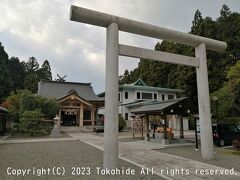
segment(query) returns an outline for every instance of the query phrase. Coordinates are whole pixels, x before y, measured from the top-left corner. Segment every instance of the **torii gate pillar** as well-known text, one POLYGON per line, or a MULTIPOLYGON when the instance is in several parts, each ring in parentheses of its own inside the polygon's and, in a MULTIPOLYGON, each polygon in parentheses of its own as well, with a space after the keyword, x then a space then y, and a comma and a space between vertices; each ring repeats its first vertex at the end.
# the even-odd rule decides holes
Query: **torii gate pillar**
POLYGON ((105 85, 105 112, 104 117, 105 115, 104 130, 104 152, 103 167, 111 169, 117 167, 118 151, 118 25, 115 23, 111 23, 107 28, 106 54, 106 67, 105 80, 106 78, 105 85))
POLYGON ((200 121, 200 129, 201 149, 202 157, 204 160, 208 160, 213 159, 213 143, 211 123, 210 101, 209 94, 209 90, 207 66, 206 47, 204 43, 202 43, 196 47, 195 48, 195 54, 196 58, 199 58, 199 67, 196 68, 197 79, 198 99, 198 104, 200 121))

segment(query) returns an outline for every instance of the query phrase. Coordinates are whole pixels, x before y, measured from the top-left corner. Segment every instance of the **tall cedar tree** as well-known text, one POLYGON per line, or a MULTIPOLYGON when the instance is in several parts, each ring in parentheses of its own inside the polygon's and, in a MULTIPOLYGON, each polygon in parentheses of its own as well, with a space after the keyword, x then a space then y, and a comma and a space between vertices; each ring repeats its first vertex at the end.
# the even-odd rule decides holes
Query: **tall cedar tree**
POLYGON ((48 60, 45 60, 40 69, 36 58, 31 56, 27 62, 20 62, 20 60, 16 57, 12 57, 9 59, 8 55, 5 51, 0 41, 0 95, 0 104, 9 96, 11 92, 15 92, 18 90, 23 89, 27 89, 31 91, 32 93, 36 93, 38 85, 37 87, 38 82, 42 79, 48 80, 52 80, 52 76, 50 64, 49 64, 48 60))
POLYGON ((33 93, 36 93, 38 88, 38 82, 41 80, 52 80, 52 75, 50 65, 48 61, 46 59, 43 63, 40 69, 36 58, 34 57, 30 57, 28 61, 27 61, 25 65, 27 76, 26 76, 24 84, 25 84, 25 88, 29 90, 33 93))
POLYGON ((5 51, 3 46, 2 46, 0 42, 0 102, 6 97, 9 95, 9 91, 11 90, 12 82, 11 75, 8 68, 8 55, 5 51))
MULTIPOLYGON (((227 50, 223 53, 219 53, 210 51, 207 51, 209 82, 210 93, 214 92, 221 88, 227 80, 227 70, 233 66, 239 61, 240 57, 240 14, 235 12, 230 11, 227 5, 224 4, 220 12, 220 17, 214 20, 210 17, 203 18, 199 10, 196 11, 190 33, 193 34, 216 39, 227 42, 228 46, 227 50)), ((167 64, 149 60, 142 59, 141 58, 137 68, 119 77, 120 84, 127 83, 131 83, 141 77, 148 85, 182 89, 185 90, 185 94, 188 98, 192 107, 192 111, 197 111, 197 100, 196 77, 195 69, 193 68, 177 65, 167 64)), ((154 50, 160 50, 162 51, 191 56, 195 56, 194 48, 179 44, 165 41, 160 42, 162 43, 157 43, 154 50)))

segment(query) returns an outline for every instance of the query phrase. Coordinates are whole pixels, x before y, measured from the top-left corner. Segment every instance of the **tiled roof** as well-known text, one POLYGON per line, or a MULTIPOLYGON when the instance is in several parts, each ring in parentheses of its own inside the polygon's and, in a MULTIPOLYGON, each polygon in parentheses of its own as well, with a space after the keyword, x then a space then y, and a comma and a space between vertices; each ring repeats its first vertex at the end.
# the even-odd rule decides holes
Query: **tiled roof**
MULTIPOLYGON (((183 90, 179 89, 175 89, 165 88, 149 86, 143 81, 140 79, 137 80, 137 81, 131 84, 129 84, 119 85, 119 91, 124 90, 134 89, 135 90, 152 91, 164 92, 173 93, 180 93, 184 92, 183 90)), ((97 95, 100 97, 104 97, 105 96, 105 92, 103 92, 97 95)))
POLYGON ((131 109, 130 111, 133 113, 147 112, 162 111, 167 108, 168 108, 177 103, 186 99, 186 97, 181 98, 175 99, 164 101, 146 101, 141 103, 141 105, 139 102, 138 106, 136 103, 135 107, 133 104, 131 109))
POLYGON ((104 101, 104 99, 97 96, 96 95, 91 85, 91 83, 85 83, 67 82, 52 81, 44 80, 43 80, 38 83, 38 91, 37 95, 43 96, 46 97, 52 97, 57 99, 63 97, 69 93, 69 91, 74 90, 76 91, 79 96, 86 100, 91 101, 104 101))
POLYGON ((155 91, 168 92, 183 92, 183 90, 178 89, 162 88, 158 87, 146 86, 141 86, 129 84, 123 84, 125 85, 121 85, 120 84, 119 89, 126 89, 124 90, 128 89, 143 90, 155 91))

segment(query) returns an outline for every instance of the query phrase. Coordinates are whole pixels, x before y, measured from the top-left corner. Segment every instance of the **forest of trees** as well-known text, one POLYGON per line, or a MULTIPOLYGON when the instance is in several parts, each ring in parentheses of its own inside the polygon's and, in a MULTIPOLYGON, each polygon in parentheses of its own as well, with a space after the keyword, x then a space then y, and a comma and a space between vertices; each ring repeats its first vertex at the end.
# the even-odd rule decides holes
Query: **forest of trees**
POLYGON ((24 89, 31 91, 32 93, 36 93, 37 91, 37 83, 42 79, 48 80, 52 80, 52 75, 50 65, 47 59, 44 61, 41 67, 39 65, 36 58, 31 56, 27 62, 22 61, 21 63, 20 61, 17 57, 13 57, 9 58, 7 53, 5 52, 4 47, 0 44, 0 96, 0 103, 7 97, 9 96, 11 92, 16 92, 17 90, 24 89))
MULTIPOLYGON (((236 12, 231 12, 227 5, 224 5, 220 11, 220 15, 215 21, 210 17, 203 18, 200 11, 198 9, 194 16, 191 29, 189 33, 219 40, 224 41, 228 44, 227 50, 223 53, 219 53, 210 51, 207 51, 209 82, 211 97, 217 96, 219 105, 218 109, 220 117, 233 116, 239 115, 240 105, 240 14, 236 12)), ((140 61, 137 68, 129 72, 127 69, 124 74, 119 77, 120 84, 131 83, 135 81, 139 78, 142 78, 148 85, 153 86, 183 89, 185 92, 185 96, 187 96, 193 112, 197 112, 197 97, 196 74, 194 68, 177 65, 162 63, 150 60, 140 59, 140 61)), ((191 56, 195 56, 194 48, 176 43, 165 41, 155 44, 155 50, 191 56)), ((213 102, 212 109, 214 114, 215 109, 213 102)))
POLYGON ((52 124, 44 122, 44 119, 51 119, 55 116, 58 111, 58 102, 54 99, 41 97, 36 95, 38 88, 38 82, 41 80, 52 80, 52 75, 50 65, 47 59, 44 61, 41 68, 35 57, 30 57, 28 61, 24 62, 25 61, 20 62, 20 61, 17 57, 13 57, 9 58, 3 47, 0 42, 0 105, 3 107, 8 109, 9 114, 8 119, 14 122, 14 126, 10 128, 12 132, 19 133, 30 134, 31 136, 37 134, 49 134, 52 128, 52 124))

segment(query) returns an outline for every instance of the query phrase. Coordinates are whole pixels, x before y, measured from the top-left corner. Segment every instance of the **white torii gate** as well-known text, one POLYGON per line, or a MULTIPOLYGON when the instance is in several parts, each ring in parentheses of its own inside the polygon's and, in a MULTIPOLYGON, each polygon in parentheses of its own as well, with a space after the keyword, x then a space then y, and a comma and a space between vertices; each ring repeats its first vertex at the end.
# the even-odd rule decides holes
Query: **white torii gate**
POLYGON ((117 167, 118 151, 118 56, 120 55, 124 56, 148 59, 155 60, 161 62, 184 65, 194 67, 196 68, 197 78, 198 100, 200 125, 201 133, 200 132, 202 158, 206 160, 213 159, 214 155, 213 150, 213 143, 211 121, 208 77, 207 66, 206 49, 222 52, 227 48, 227 43, 203 37, 177 31, 144 23, 123 18, 95 11, 71 5, 70 20, 89 24, 97 26, 105 27, 107 30, 106 54, 105 105, 104 143, 104 152, 103 167, 111 169, 117 167), (135 34, 156 38, 183 44, 195 47, 195 57, 191 57, 164 52, 151 50, 129 46, 119 44, 118 33, 119 31, 123 31, 135 34))

